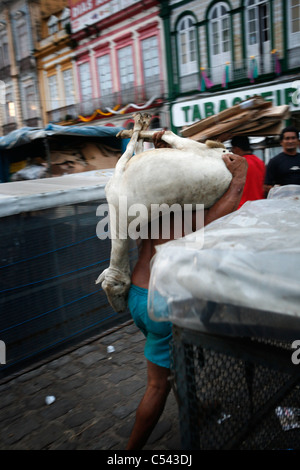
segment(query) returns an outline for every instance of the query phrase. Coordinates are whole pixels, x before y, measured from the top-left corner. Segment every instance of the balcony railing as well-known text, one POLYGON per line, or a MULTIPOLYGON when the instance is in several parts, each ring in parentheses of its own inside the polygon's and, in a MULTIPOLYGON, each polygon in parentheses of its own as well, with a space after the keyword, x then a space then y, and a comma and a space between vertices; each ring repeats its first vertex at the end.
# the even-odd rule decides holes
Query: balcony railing
MULTIPOLYGON (((209 68, 205 69, 205 74, 213 85, 221 85, 227 82, 245 81, 247 79, 251 81, 263 75, 271 73, 276 73, 281 65, 274 54, 269 53, 256 56, 252 56, 246 59, 215 65, 209 68)), ((180 89, 181 93, 187 92, 194 89, 201 89, 201 77, 198 72, 190 75, 179 77, 180 89)), ((289 54, 289 62, 295 67, 300 66, 300 47, 297 56, 294 51, 289 54)))
POLYGON ((94 98, 72 105, 52 110, 47 112, 48 122, 58 122, 69 119, 75 119, 78 115, 87 116, 91 116, 95 111, 100 110, 104 113, 118 106, 119 109, 132 103, 138 105, 144 104, 155 98, 164 98, 165 92, 165 82, 157 80, 153 80, 149 81, 142 86, 137 87, 133 86, 123 90, 113 93, 109 93, 102 97, 98 98, 94 98))
POLYGON ((54 123, 77 118, 77 114, 76 105, 74 104, 66 106, 62 107, 61 107, 47 112, 47 116, 48 122, 52 122, 54 123))

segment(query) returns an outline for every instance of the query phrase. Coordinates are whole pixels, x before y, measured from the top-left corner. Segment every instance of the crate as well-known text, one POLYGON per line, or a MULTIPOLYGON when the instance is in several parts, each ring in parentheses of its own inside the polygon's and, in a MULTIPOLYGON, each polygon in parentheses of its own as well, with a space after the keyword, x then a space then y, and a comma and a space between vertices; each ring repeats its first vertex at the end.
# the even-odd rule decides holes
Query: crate
POLYGON ((300 422, 297 417, 300 412, 300 366, 293 364, 291 342, 286 340, 222 336, 188 329, 173 325, 172 362, 171 368, 174 379, 174 385, 178 400, 182 450, 220 450, 224 449, 245 450, 265 450, 300 449, 300 422))

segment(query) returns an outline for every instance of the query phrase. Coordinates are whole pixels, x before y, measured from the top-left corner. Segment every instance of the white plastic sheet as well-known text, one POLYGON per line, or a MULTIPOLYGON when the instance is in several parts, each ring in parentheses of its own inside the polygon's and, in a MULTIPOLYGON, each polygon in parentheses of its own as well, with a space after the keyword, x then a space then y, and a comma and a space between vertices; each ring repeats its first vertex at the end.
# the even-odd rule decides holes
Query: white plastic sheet
POLYGON ((113 174, 114 169, 106 169, 68 175, 57 177, 13 182, 0 184, 0 218, 25 212, 47 209, 60 206, 96 200, 100 200, 106 199, 105 192, 105 186, 113 174))
POLYGON ((179 326, 204 331, 213 329, 221 333, 255 335, 258 331, 264 335, 268 331, 277 332, 298 328, 300 333, 300 186, 291 185, 271 189, 268 199, 248 202, 237 211, 213 222, 204 228, 204 242, 197 245, 197 236, 200 241, 199 232, 159 246, 152 264, 148 304, 150 317, 158 321, 170 321, 179 326))

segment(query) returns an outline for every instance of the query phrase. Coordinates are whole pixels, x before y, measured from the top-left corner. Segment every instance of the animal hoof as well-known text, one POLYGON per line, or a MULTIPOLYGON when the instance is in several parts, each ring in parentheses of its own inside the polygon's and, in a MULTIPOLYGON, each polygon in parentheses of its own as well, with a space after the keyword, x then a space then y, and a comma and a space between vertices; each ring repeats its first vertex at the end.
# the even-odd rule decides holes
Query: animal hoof
POLYGON ((120 271, 114 268, 109 267, 102 272, 96 280, 96 284, 101 283, 102 287, 105 292, 109 302, 113 309, 118 313, 125 311, 127 307, 127 296, 130 286, 131 282, 129 274, 120 271))

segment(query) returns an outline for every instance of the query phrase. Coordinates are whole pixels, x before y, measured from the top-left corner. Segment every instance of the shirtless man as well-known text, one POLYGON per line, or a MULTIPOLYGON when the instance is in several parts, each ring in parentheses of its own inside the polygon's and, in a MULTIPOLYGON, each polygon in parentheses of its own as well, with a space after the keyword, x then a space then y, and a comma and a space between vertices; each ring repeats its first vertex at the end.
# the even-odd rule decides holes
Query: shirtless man
MULTIPOLYGON (((156 322, 150 319, 147 313, 148 286, 150 278, 150 262, 155 252, 156 245, 170 241, 162 238, 154 239, 143 239, 140 248, 138 260, 132 274, 131 285, 128 298, 128 305, 135 323, 139 327, 146 337, 145 354, 147 361, 147 385, 145 393, 137 409, 135 423, 126 450, 142 450, 162 413, 171 387, 168 378, 170 374, 170 366, 169 343, 172 336, 172 327, 170 322, 156 322)), ((223 159, 227 167, 232 174, 232 180, 230 186, 226 192, 211 208, 204 210, 204 226, 209 223, 236 210, 239 204, 243 191, 246 179, 247 169, 246 159, 240 156, 225 154, 223 159)), ((157 132, 153 139, 155 147, 168 146, 161 139, 163 132, 157 132)), ((174 238, 171 231, 170 240, 174 238)))

